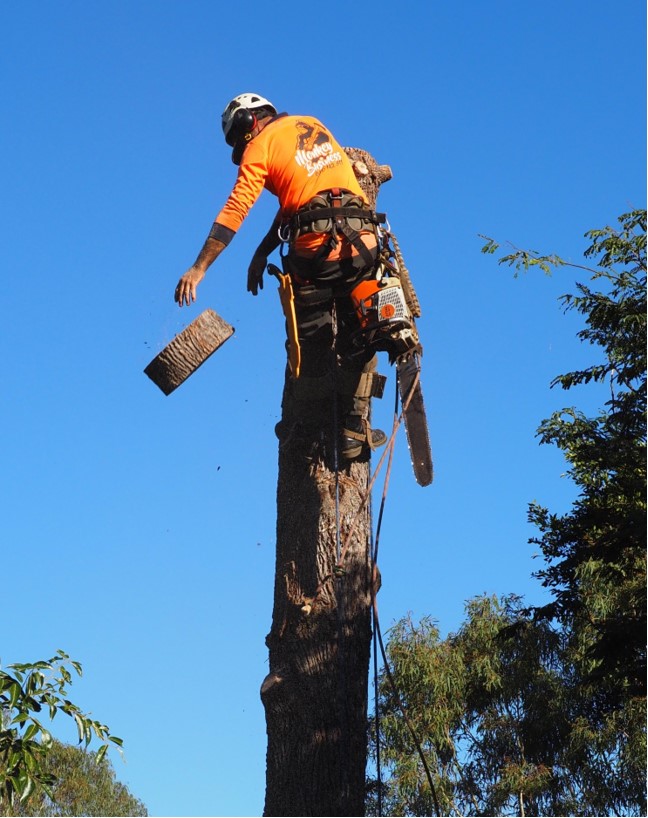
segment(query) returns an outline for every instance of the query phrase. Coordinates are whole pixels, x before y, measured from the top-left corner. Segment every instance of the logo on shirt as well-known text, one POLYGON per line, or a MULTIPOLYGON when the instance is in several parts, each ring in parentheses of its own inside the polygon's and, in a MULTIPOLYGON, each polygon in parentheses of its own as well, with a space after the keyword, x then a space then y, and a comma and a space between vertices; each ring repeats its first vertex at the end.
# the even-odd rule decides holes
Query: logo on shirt
POLYGON ((299 121, 295 124, 299 132, 297 140, 295 159, 298 165, 306 170, 309 177, 320 173, 326 168, 341 163, 342 159, 340 152, 334 150, 330 135, 318 125, 312 125, 303 121, 299 121))

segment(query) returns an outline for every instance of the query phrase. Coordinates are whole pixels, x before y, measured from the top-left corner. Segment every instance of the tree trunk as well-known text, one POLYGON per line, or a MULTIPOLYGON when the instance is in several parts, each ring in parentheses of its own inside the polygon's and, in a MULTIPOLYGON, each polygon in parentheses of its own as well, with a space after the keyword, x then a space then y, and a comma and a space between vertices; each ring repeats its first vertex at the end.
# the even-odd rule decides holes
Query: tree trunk
MULTIPOLYGON (((277 497, 277 550, 272 628, 266 640, 269 650, 269 672, 261 688, 268 735, 265 816, 364 816, 367 745, 367 698, 371 632, 370 606, 371 602, 371 509, 367 500, 369 461, 357 461, 340 467, 336 473, 331 445, 335 423, 322 429, 319 455, 309 463, 306 443, 288 440, 280 445, 277 497)), ((370 155, 357 149, 346 149, 373 208, 380 183, 392 177, 388 166, 378 166, 370 155)), ((333 397, 328 416, 334 419, 333 397)))

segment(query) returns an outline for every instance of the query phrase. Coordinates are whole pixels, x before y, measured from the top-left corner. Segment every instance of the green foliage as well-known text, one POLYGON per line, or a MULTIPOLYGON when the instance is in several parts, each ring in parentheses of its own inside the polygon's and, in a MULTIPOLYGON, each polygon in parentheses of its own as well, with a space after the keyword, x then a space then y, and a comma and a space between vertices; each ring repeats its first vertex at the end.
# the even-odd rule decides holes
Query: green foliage
MULTIPOLYGON (((645 814, 645 709, 639 701, 602 719, 591 719, 591 706, 574 672, 569 640, 561 629, 555 629, 545 620, 536 620, 523 608, 521 599, 512 596, 501 600, 481 596, 467 603, 466 620, 459 631, 442 640, 436 627, 427 619, 416 625, 405 619, 390 632, 388 654, 397 694, 384 672, 380 679, 381 753, 383 779, 383 815, 436 815, 434 800, 409 731, 405 727, 400 708, 405 709, 428 762, 442 815, 621 815, 645 814)), ((374 781, 367 814, 377 814, 374 781)))
MULTIPOLYGON (((591 242, 584 257, 596 266, 573 265, 557 256, 543 256, 534 251, 516 250, 498 260, 521 271, 537 265, 548 273, 554 267, 569 266, 590 271, 597 288, 578 283, 576 293, 561 297, 565 310, 575 310, 585 318, 585 326, 577 335, 600 354, 602 359, 586 368, 557 376, 552 383, 566 390, 592 382, 608 384, 610 397, 596 417, 587 417, 574 407, 566 407, 542 422, 538 432, 541 442, 556 445, 563 453, 569 466, 568 473, 581 493, 570 512, 559 517, 537 503, 530 506, 529 517, 542 534, 531 541, 541 547, 546 567, 536 574, 553 594, 554 602, 535 612, 569 626, 578 645, 579 668, 586 679, 605 686, 608 706, 621 705, 627 696, 646 694, 646 210, 635 210, 619 216, 619 229, 608 226, 584 234, 591 242)), ((496 242, 489 238, 481 251, 492 254, 500 248, 496 242)))
MULTIPOLYGON (((536 575, 552 594, 552 602, 540 608, 524 608, 518 598, 474 600, 467 605, 467 620, 458 633, 442 640, 430 622, 402 622, 392 631, 388 650, 398 694, 391 689, 386 675, 381 679, 382 755, 388 777, 384 788, 387 814, 412 815, 433 814, 433 800, 399 707, 404 706, 434 773, 434 787, 444 815, 645 815, 646 805, 646 210, 636 210, 618 217, 620 226, 588 231, 587 266, 569 263, 557 256, 516 249, 498 260, 519 272, 538 267, 548 273, 556 267, 573 267, 591 272, 590 284, 576 283, 576 293, 562 296, 563 307, 583 315, 584 327, 577 335, 599 357, 589 367, 557 376, 551 384, 567 390, 591 383, 605 385, 610 394, 597 415, 591 418, 571 405, 542 422, 537 433, 542 443, 556 445, 564 455, 579 495, 568 513, 558 516, 537 503, 529 505, 529 520, 537 526, 544 567, 536 575)), ((488 238, 482 252, 496 254, 500 245, 488 238)))
POLYGON ((56 781, 54 774, 47 768, 46 759, 53 745, 52 735, 42 722, 43 713, 52 720, 60 711, 74 720, 78 732, 79 744, 87 748, 95 737, 102 743, 95 756, 97 764, 101 762, 110 744, 121 747, 123 740, 111 734, 108 727, 84 713, 68 699, 68 687, 72 682, 72 671, 82 676, 82 666, 60 650, 47 661, 9 665, 8 671, 0 670, 0 808, 11 809, 16 800, 23 802, 40 793, 52 798, 52 788, 56 781))
MULTIPOLYGON (((526 272, 533 267, 538 267, 547 274, 551 273, 552 268, 561 266, 566 263, 560 257, 553 255, 543 256, 534 250, 525 250, 514 248, 514 252, 504 256, 499 261, 500 264, 504 263, 514 267, 516 271, 515 276, 520 271, 526 272)), ((500 249, 500 245, 494 240, 486 236, 479 236, 486 240, 486 244, 482 247, 482 253, 492 255, 500 249)))
POLYGON ((531 504, 529 517, 542 534, 533 541, 540 545, 547 566, 537 574, 554 595, 554 602, 535 613, 555 618, 571 630, 585 679, 604 685, 611 707, 621 705, 628 696, 645 695, 646 667, 646 211, 637 211, 620 217, 621 231, 609 227, 586 234, 594 241, 586 253, 588 258, 600 257, 594 278, 605 285, 604 291, 578 284, 578 295, 563 296, 565 308, 583 314, 586 325, 578 336, 604 353, 602 361, 585 369, 559 376, 552 383, 566 389, 591 382, 608 382, 611 396, 598 416, 589 418, 572 406, 555 413, 541 424, 539 431, 541 442, 555 444, 569 463, 569 473, 580 493, 570 512, 559 517, 538 504, 531 504))
POLYGON ((3 814, 19 816, 144 816, 148 814, 144 804, 132 795, 126 786, 116 780, 114 770, 107 756, 97 760, 97 753, 62 743, 54 740, 44 759, 44 770, 55 779, 51 798, 42 791, 24 803, 16 803, 13 810, 3 814))

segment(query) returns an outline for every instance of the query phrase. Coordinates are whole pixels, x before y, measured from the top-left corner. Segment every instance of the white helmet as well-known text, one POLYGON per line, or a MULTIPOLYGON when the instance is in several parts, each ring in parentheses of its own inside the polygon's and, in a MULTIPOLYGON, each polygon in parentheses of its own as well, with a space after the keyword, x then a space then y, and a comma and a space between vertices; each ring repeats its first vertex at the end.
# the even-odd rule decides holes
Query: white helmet
POLYGON ((277 113, 276 108, 268 100, 257 94, 251 93, 244 93, 234 98, 226 107, 222 115, 222 127, 226 142, 232 147, 244 135, 251 132, 256 123, 255 110, 262 108, 270 108, 275 115, 277 113))

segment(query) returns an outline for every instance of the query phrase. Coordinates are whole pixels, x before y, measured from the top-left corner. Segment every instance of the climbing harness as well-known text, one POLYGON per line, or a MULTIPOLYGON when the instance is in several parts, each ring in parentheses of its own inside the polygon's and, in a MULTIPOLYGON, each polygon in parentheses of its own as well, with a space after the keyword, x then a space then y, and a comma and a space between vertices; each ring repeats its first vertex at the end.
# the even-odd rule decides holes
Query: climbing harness
POLYGON ((340 235, 346 237, 363 259, 367 266, 374 266, 375 257, 361 239, 360 230, 372 230, 378 239, 377 228, 379 224, 386 222, 386 214, 367 209, 362 197, 342 188, 333 188, 319 193, 280 226, 278 234, 283 246, 287 243, 294 252, 294 243, 299 237, 308 233, 329 234, 327 238, 310 262, 316 265, 326 260, 338 243, 340 235))
MULTIPOLYGON (((349 336, 351 351, 349 358, 364 355, 367 350, 386 351, 391 363, 395 365, 403 402, 405 426, 415 480, 423 487, 433 482, 433 465, 424 402, 420 382, 422 348, 414 318, 420 315, 420 306, 397 242, 390 230, 381 228, 379 222, 385 214, 375 214, 378 256, 371 264, 371 272, 350 288, 348 294, 359 323, 358 329, 349 336)), ((279 227, 285 276, 273 264, 267 267, 281 281, 280 294, 287 322, 289 358, 294 385, 299 371, 296 361, 300 354, 295 308, 295 294, 292 288, 293 279, 297 282, 299 303, 312 307, 334 298, 335 289, 303 279, 292 270, 290 256, 284 256, 284 246, 292 241, 290 228, 285 225, 279 227)), ((336 208, 322 206, 330 202, 322 195, 319 207, 305 211, 305 223, 320 232, 330 231, 333 238, 335 221, 332 216, 336 208)), ((351 441, 381 445, 384 440, 374 440, 371 429, 349 429, 351 459, 359 454, 351 441)), ((373 212, 339 205, 338 211, 344 214, 349 210, 356 215, 348 220, 351 230, 362 229, 364 216, 371 216, 373 212)), ((371 389, 367 397, 380 397, 383 389, 375 373, 365 373, 366 384, 358 384, 358 389, 371 389)), ((315 399, 315 395, 307 395, 306 383, 301 383, 300 392, 304 400, 315 399)), ((319 393, 322 378, 312 384, 319 393)))

